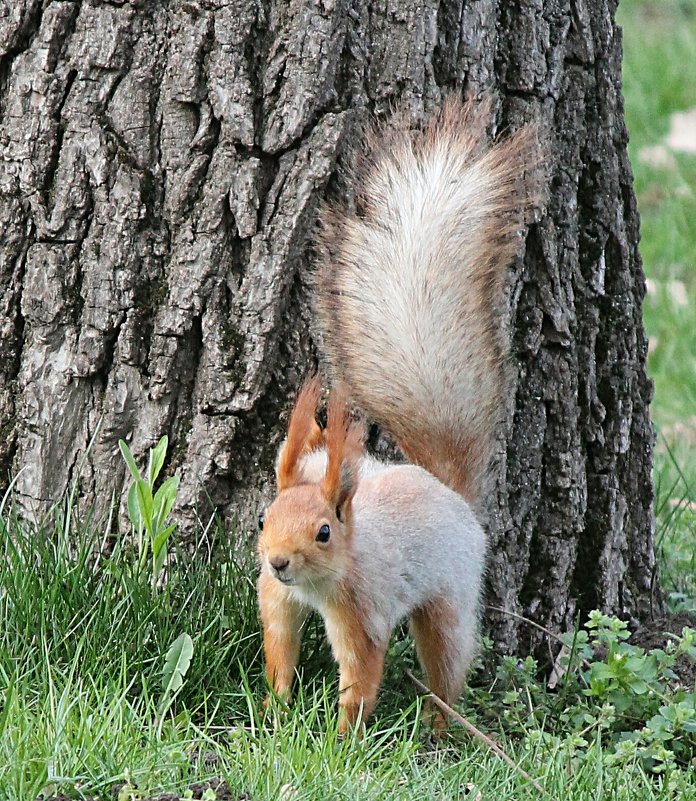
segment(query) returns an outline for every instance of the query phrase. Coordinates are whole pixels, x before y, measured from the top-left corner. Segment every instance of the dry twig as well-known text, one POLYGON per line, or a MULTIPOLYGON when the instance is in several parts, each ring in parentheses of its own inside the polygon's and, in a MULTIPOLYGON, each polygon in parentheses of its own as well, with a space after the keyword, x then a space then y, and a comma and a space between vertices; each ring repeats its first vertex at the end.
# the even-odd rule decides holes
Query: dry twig
MULTIPOLYGON (((547 628, 536 622, 526 617, 514 612, 489 604, 485 608, 493 610, 522 621, 543 632, 550 638, 554 639, 564 647, 567 647, 562 638, 547 628)), ((588 660, 582 659, 582 664, 586 669, 590 669, 591 666, 588 660)))
POLYGON ((416 687, 420 692, 427 696, 437 707, 451 718, 460 723, 470 734, 483 743, 507 764, 531 783, 538 792, 552 801, 557 801, 525 771, 520 767, 489 737, 452 708, 412 674, 410 670, 406 670, 405 675, 416 687))

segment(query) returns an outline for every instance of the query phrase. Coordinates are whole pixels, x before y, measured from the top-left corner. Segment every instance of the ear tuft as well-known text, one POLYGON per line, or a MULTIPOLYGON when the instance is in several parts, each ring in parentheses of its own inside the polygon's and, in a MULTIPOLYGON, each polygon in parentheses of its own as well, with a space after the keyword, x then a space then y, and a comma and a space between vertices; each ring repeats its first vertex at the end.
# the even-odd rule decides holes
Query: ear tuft
POLYGON ((335 500, 337 508, 341 510, 341 514, 337 517, 343 517, 343 509, 347 501, 351 499, 357 488, 358 479, 357 472, 357 464, 347 456, 341 464, 339 494, 335 500))
POLYGON ((358 478, 358 462, 362 455, 365 432, 363 422, 350 420, 346 391, 340 386, 332 391, 328 404, 327 425, 324 434, 328 455, 326 472, 322 484, 322 492, 332 505, 340 509, 340 520, 344 517, 346 505, 352 498, 357 488, 358 478))
POLYGON ((315 419, 315 414, 321 391, 321 376, 316 374, 303 384, 299 392, 289 421, 287 438, 278 456, 276 470, 278 489, 280 491, 296 484, 298 480, 298 461, 302 455, 313 450, 323 442, 323 434, 315 419))

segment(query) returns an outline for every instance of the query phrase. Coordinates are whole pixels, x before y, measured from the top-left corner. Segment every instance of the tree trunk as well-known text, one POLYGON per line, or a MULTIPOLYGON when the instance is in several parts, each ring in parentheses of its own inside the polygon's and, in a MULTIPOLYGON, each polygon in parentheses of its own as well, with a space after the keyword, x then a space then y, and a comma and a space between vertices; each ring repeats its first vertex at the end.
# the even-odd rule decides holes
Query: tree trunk
MULTIPOLYGON (((60 497, 79 472, 83 494, 104 507, 124 483, 124 469, 115 442, 124 437, 140 455, 166 432, 172 444, 167 469, 181 474, 179 516, 190 519, 197 504, 206 514, 210 503, 247 521, 271 491, 273 458, 283 432, 288 400, 315 358, 308 298, 309 240, 318 200, 341 187, 333 177, 338 156, 364 120, 404 100, 417 117, 436 109, 447 91, 494 91, 500 128, 538 118, 548 145, 549 200, 547 214, 531 231, 512 283, 511 309, 514 373, 507 428, 498 453, 499 480, 490 500, 490 601, 557 630, 571 625, 578 610, 592 607, 643 618, 655 600, 649 402, 641 312, 644 281, 637 249, 638 227, 620 93, 621 44, 611 0, 282 0, 129 0, 14 0, 0 12, 0 222, 3 231, 0 258, 0 471, 15 474, 20 505, 35 514, 60 497)), ((534 647, 539 638, 514 618, 489 614, 490 627, 500 651, 534 647)))

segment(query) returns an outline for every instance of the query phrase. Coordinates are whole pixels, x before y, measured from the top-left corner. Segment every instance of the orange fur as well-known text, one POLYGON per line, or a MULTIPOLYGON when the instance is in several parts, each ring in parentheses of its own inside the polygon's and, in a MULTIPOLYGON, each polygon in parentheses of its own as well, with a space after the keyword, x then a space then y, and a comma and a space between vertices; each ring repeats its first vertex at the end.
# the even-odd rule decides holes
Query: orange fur
MULTIPOLYGON (((456 666, 450 657, 451 645, 451 632, 456 629, 457 614, 450 601, 445 598, 439 598, 414 611, 409 621, 411 633, 415 643, 419 662, 427 674, 429 687, 434 693, 451 706, 456 703, 464 683, 464 674, 458 674, 456 666)), ((446 721, 441 712, 431 704, 431 711, 433 726, 436 730, 446 728, 446 721)))
POLYGON ((409 616, 419 658, 434 691, 453 705, 475 652, 486 546, 485 535, 467 502, 478 503, 505 390, 507 345, 502 314, 507 267, 519 249, 521 220, 535 199, 528 172, 537 163, 535 126, 529 126, 494 144, 488 138, 493 104, 448 100, 441 115, 423 130, 414 130, 405 114, 369 138, 363 163, 355 176, 356 207, 323 211, 315 297, 319 325, 338 386, 329 399, 326 429, 322 432, 314 419, 320 396, 320 378, 310 379, 299 393, 277 465, 278 495, 266 512, 258 549, 262 567, 259 592, 268 678, 275 692, 288 694, 298 657, 300 630, 305 612, 312 607, 322 614, 340 673, 340 731, 360 726, 375 707, 389 635, 397 620, 409 616), (363 454, 364 426, 350 419, 348 397, 394 436, 407 457, 421 467, 383 465, 363 454))
POLYGON ((361 724, 369 717, 375 707, 382 675, 387 643, 378 645, 371 641, 363 625, 365 614, 349 591, 328 606, 325 612, 326 628, 339 669, 339 732, 344 734, 350 729, 360 729, 361 724))
POLYGON ((325 497, 337 507, 344 507, 352 496, 357 485, 357 463, 363 452, 364 429, 361 423, 351 422, 345 392, 341 387, 332 391, 329 401, 327 416, 327 425, 324 434, 328 456, 326 472, 321 487, 325 497))
POLYGON ((304 610, 290 598, 286 588, 266 574, 262 573, 259 579, 259 594, 260 610, 263 626, 264 648, 266 660, 266 672, 269 683, 275 693, 282 697, 289 695, 300 652, 301 630, 305 615, 304 610))
POLYGON ((522 244, 519 233, 523 216, 536 200, 532 169, 539 160, 538 131, 532 124, 492 144, 486 131, 493 121, 492 99, 464 102, 452 96, 424 130, 415 128, 408 113, 399 114, 369 135, 352 180, 357 197, 355 207, 336 205, 322 209, 318 242, 320 258, 316 275, 315 304, 327 356, 336 377, 348 386, 354 403, 393 435, 406 455, 474 504, 478 502, 506 386, 505 364, 508 348, 502 313, 507 268, 522 244))
POLYGON ((321 391, 321 377, 317 374, 304 383, 298 395, 289 421, 287 438, 279 459, 277 469, 277 480, 279 491, 297 483, 298 477, 297 467, 299 458, 307 449, 308 443, 319 441, 321 433, 315 419, 315 414, 321 391))
MULTIPOLYGON (((363 453, 364 426, 351 421, 344 391, 334 390, 329 399, 326 429, 318 434, 312 429, 319 385, 316 378, 302 388, 291 417, 287 442, 279 462, 279 496, 266 512, 263 532, 259 540, 259 555, 269 564, 288 562, 298 569, 312 569, 318 566, 320 571, 335 573, 330 563, 322 562, 322 548, 315 543, 318 528, 328 523, 334 533, 333 556, 349 572, 350 503, 357 484, 357 464, 363 453), (298 484, 298 463, 301 455, 313 449, 313 441, 325 443, 328 456, 325 476, 319 484, 298 484)), ((383 654, 371 644, 360 622, 361 616, 350 596, 341 592, 341 599, 332 605, 333 630, 337 636, 331 639, 341 671, 341 731, 359 724, 359 712, 362 703, 366 716, 374 706, 381 676, 383 654)), ((289 589, 263 570, 259 580, 259 599, 264 630, 264 646, 268 681, 275 692, 284 695, 289 693, 299 653, 300 629, 303 616, 302 608, 292 599, 289 589)))
POLYGON ((314 420, 314 423, 302 449, 301 455, 304 455, 320 448, 324 446, 325 444, 324 434, 320 426, 314 420))
POLYGON ((343 563, 349 559, 347 548, 350 532, 348 525, 337 519, 335 505, 326 498, 319 485, 301 484, 284 490, 266 510, 264 528, 258 543, 259 553, 262 559, 286 558, 306 561, 306 555, 314 550, 312 557, 321 569, 330 568, 322 559, 322 549, 313 549, 317 530, 326 522, 337 535, 337 546, 340 543, 346 545, 337 556, 343 563))

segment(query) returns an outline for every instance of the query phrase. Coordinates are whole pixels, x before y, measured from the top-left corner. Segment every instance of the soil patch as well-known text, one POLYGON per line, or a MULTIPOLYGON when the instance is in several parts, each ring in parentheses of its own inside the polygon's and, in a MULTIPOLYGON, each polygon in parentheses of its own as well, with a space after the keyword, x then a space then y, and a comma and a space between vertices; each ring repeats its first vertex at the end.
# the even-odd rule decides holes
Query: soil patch
MULTIPOLYGON (((664 649, 671 638, 669 635, 680 635, 684 627, 696 628, 696 615, 688 612, 680 612, 650 621, 635 631, 629 639, 630 644, 641 647, 648 651, 655 648, 664 649)), ((696 662, 684 654, 677 661, 674 671, 678 678, 679 684, 686 690, 693 691, 696 684, 696 662)))

